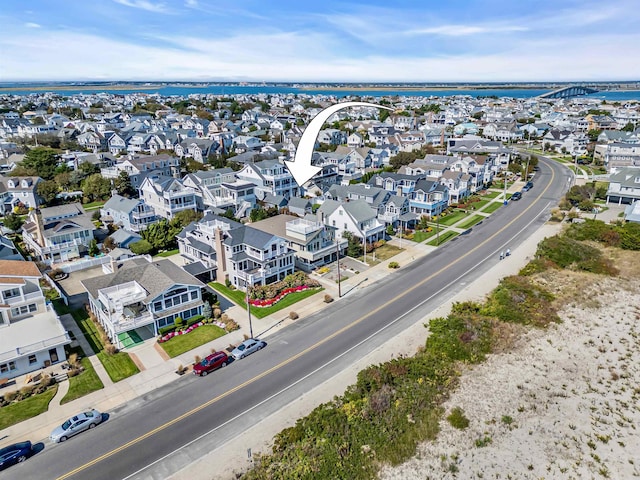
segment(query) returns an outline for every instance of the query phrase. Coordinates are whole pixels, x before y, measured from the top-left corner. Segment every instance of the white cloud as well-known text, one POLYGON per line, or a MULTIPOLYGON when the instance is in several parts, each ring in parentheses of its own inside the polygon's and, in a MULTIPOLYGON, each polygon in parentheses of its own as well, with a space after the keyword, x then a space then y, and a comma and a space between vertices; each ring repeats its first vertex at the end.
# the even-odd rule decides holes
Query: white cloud
POLYGON ((30 22, 29 22, 25 24, 25 27, 30 28, 41 28, 41 25, 36 23, 30 22))
POLYGON ((42 29, 37 36, 17 31, 11 35, 0 36, 0 49, 3 53, 1 81, 32 80, 78 80, 101 79, 126 80, 209 80, 213 79, 271 81, 411 81, 415 82, 446 81, 539 81, 620 80, 640 78, 640 62, 628 62, 628 49, 623 46, 640 44, 640 33, 599 35, 548 39, 539 39, 537 43, 522 41, 499 53, 433 56, 417 54, 403 57, 376 55, 345 56, 336 40, 329 34, 311 34, 307 32, 280 32, 237 36, 230 38, 173 37, 175 48, 138 45, 124 41, 67 31, 49 31, 42 29), (59 45, 65 45, 65 69, 59 69, 59 45))
POLYGON ((190 8, 197 8, 198 6, 198 0, 185 0, 185 6, 186 6, 190 8))
POLYGON ((114 2, 128 7, 135 8, 157 13, 170 13, 171 11, 166 5, 165 3, 161 3, 153 2, 149 0, 113 0, 114 2))
POLYGON ((403 33, 407 35, 423 35, 430 34, 448 36, 464 36, 480 34, 485 34, 511 32, 516 32, 527 31, 528 27, 516 26, 491 26, 469 25, 458 25, 452 24, 450 25, 443 25, 435 27, 411 30, 407 30, 403 33))

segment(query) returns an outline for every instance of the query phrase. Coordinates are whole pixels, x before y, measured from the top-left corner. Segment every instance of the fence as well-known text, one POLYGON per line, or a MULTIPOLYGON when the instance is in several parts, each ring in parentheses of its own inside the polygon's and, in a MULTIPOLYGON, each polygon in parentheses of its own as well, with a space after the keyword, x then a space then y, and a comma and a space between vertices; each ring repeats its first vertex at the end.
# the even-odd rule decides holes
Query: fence
POLYGON ((66 273, 71 273, 73 272, 90 268, 108 263, 111 261, 111 257, 104 255, 104 256, 80 260, 70 263, 58 266, 56 267, 66 273))
POLYGON ((67 307, 69 304, 68 299, 66 295, 63 290, 59 287, 57 283, 47 275, 46 274, 41 277, 58 293, 58 294, 63 301, 67 307))

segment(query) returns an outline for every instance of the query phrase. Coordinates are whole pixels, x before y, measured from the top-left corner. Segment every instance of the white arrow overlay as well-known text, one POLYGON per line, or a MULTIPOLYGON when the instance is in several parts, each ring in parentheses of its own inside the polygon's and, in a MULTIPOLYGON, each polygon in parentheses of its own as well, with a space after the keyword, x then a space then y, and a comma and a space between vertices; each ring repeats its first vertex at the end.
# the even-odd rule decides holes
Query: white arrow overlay
POLYGON ((388 107, 365 102, 345 102, 330 106, 318 113, 309 124, 303 133, 296 151, 294 161, 285 161, 285 164, 300 187, 323 168, 311 165, 312 156, 316 140, 319 133, 327 119, 336 112, 345 108, 360 106, 382 108, 389 110, 394 110, 388 107))

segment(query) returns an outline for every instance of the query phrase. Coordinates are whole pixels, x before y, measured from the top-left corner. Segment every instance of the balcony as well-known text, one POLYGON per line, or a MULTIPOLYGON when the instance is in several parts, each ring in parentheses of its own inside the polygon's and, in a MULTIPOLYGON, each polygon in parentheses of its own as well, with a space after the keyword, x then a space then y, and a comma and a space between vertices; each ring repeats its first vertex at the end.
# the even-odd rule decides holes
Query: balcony
POLYGON ((60 252, 60 251, 74 247, 80 246, 84 245, 84 240, 75 238, 71 241, 63 242, 40 248, 42 254, 47 254, 60 252))
POLYGON ((139 212, 137 211, 132 213, 132 218, 138 220, 154 217, 156 215, 154 211, 151 209, 143 212, 139 212))
POLYGON ((23 346, 17 347, 13 350, 0 353, 0 362, 13 360, 19 357, 46 349, 52 347, 66 344, 72 342, 67 333, 61 335, 23 346))
POLYGON ((135 316, 127 316, 123 314, 118 318, 111 317, 111 322, 113 326, 115 333, 119 333, 148 325, 154 322, 154 318, 151 312, 144 313, 146 314, 135 316))
POLYGON ((28 293, 21 296, 10 297, 4 299, 5 304, 12 305, 23 303, 30 300, 39 299, 44 299, 43 295, 41 291, 34 292, 28 293))

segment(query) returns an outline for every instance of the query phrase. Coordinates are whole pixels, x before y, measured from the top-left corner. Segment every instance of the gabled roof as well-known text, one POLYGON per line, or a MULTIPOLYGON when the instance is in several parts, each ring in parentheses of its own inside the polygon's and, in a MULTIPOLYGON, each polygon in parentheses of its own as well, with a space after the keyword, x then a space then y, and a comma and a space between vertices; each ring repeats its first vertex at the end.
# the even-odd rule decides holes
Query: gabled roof
POLYGON ((200 286, 204 286, 204 284, 175 264, 170 260, 166 259, 150 262, 143 258, 137 258, 120 264, 114 273, 87 279, 80 281, 85 288, 95 299, 100 289, 135 281, 147 291, 147 296, 144 301, 149 302, 163 292, 177 284, 200 286))
POLYGON ((42 276, 35 262, 16 260, 0 260, 0 272, 3 277, 40 277, 42 276))
POLYGON ((106 202, 102 208, 112 210, 128 213, 132 211, 141 203, 141 199, 133 199, 127 198, 117 194, 113 194, 111 198, 106 202))
POLYGON ((246 225, 240 227, 232 230, 227 233, 227 237, 223 241, 224 245, 235 246, 245 244, 253 247, 257 249, 263 249, 273 240, 274 236, 246 225))

